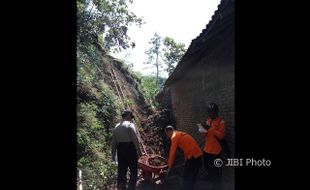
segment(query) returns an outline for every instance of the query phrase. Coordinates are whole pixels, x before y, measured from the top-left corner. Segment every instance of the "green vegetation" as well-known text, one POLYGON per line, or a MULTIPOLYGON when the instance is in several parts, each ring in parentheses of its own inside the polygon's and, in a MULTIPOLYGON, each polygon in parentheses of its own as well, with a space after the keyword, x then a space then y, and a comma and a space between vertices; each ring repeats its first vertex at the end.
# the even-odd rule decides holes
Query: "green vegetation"
MULTIPOLYGON (((83 190, 96 190, 107 189, 116 183, 116 165, 111 160, 111 133, 112 129, 119 119, 122 107, 121 103, 117 100, 117 96, 106 81, 107 73, 107 65, 112 63, 123 73, 123 77, 134 87, 133 91, 137 97, 142 97, 141 93, 135 89, 140 89, 147 100, 155 108, 158 106, 155 102, 155 96, 162 87, 166 79, 156 76, 144 76, 137 74, 132 71, 133 64, 129 63, 125 64, 110 57, 109 52, 122 50, 135 46, 127 34, 127 29, 130 24, 142 25, 142 20, 133 13, 128 10, 128 3, 132 3, 132 0, 77 0, 77 24, 78 28, 77 39, 77 140, 77 149, 78 169, 82 170, 83 174, 83 190)), ((131 99, 125 99, 122 101, 127 105, 131 106, 136 103, 131 99)), ((168 49, 173 46, 172 40, 168 49)), ((171 63, 173 62, 169 59, 165 59, 171 63)), ((159 51, 156 59, 159 59, 159 51)))
POLYGON ((173 38, 169 37, 161 38, 156 32, 149 42, 151 46, 145 53, 148 57, 148 61, 144 63, 157 67, 156 68, 156 74, 157 84, 156 82, 157 86, 159 82, 159 68, 162 68, 164 64, 166 67, 165 71, 167 72, 169 76, 171 75, 175 68, 177 63, 178 63, 185 53, 186 52, 185 45, 186 44, 181 43, 177 43, 173 38))
POLYGON ((128 4, 134 2, 131 0, 77 0, 77 15, 78 37, 78 42, 90 41, 98 43, 103 47, 105 51, 121 51, 122 49, 126 49, 130 47, 134 47, 135 43, 130 41, 130 39, 127 33, 129 24, 136 24, 141 27, 142 22, 141 18, 139 18, 132 12, 128 10, 128 4))
POLYGON ((140 76, 141 79, 140 88, 144 95, 144 96, 148 102, 152 107, 153 108, 157 109, 159 105, 156 103, 155 98, 156 95, 162 88, 166 79, 161 77, 158 78, 158 85, 156 84, 157 78, 156 76, 140 76))
MULTIPOLYGON (((105 82, 104 78, 105 66, 110 61, 106 54, 111 51, 118 51, 129 47, 133 47, 134 43, 129 41, 127 33, 127 28, 129 24, 136 24, 140 25, 143 22, 127 9, 127 4, 133 2, 129 0, 77 0, 77 22, 78 26, 77 41, 77 151, 78 169, 82 170, 83 174, 83 189, 88 190, 107 189, 107 187, 116 182, 116 177, 117 173, 116 166, 111 160, 111 149, 110 145, 111 139, 111 130, 117 122, 120 117, 120 112, 121 108, 116 98, 117 97, 105 82)), ((128 100, 128 103, 133 103, 128 100)))
POLYGON ((164 54, 163 60, 164 58, 164 62, 167 66, 166 72, 167 71, 169 76, 171 75, 175 68, 175 66, 180 60, 185 53, 186 52, 185 48, 185 44, 181 43, 177 43, 173 38, 169 37, 165 37, 164 41, 163 42, 164 46, 163 50, 164 54))
POLYGON ((103 189, 113 181, 116 179, 116 166, 111 161, 110 149, 111 131, 120 115, 119 111, 120 107, 116 104, 115 95, 109 87, 104 82, 102 74, 102 64, 106 64, 102 60, 98 59, 101 55, 92 45, 88 44, 87 46, 81 46, 77 48, 78 71, 78 87, 77 98, 78 102, 77 109, 77 143, 78 169, 83 170, 83 185, 84 189, 103 189), (92 55, 99 57, 96 59, 92 59, 92 55))

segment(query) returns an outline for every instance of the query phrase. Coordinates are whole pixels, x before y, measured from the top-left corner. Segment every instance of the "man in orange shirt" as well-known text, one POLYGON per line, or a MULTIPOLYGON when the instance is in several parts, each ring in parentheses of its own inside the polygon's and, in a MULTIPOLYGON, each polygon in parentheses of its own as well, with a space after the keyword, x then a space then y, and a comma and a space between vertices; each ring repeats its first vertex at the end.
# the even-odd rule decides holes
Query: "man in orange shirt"
POLYGON ((168 165, 168 169, 167 176, 172 167, 175 157, 177 147, 178 147, 183 150, 184 156, 186 161, 185 163, 183 176, 183 180, 182 189, 188 190, 189 189, 193 189, 195 181, 196 178, 199 171, 200 165, 201 167, 202 152, 199 146, 192 136, 184 132, 179 131, 175 130, 172 126, 168 126, 165 128, 165 132, 167 136, 167 137, 171 139, 171 145, 169 154, 168 165))
POLYGON ((221 146, 219 140, 223 139, 225 135, 226 129, 224 120, 222 120, 219 116, 219 110, 218 105, 214 103, 210 103, 208 107, 208 117, 209 117, 206 122, 207 129, 203 131, 199 130, 203 135, 206 139, 204 149, 204 164, 205 168, 208 173, 208 178, 212 181, 215 186, 216 189, 220 189, 222 176, 221 177, 222 172, 221 167, 216 167, 214 161, 215 163, 215 159, 221 158, 222 147, 221 146))

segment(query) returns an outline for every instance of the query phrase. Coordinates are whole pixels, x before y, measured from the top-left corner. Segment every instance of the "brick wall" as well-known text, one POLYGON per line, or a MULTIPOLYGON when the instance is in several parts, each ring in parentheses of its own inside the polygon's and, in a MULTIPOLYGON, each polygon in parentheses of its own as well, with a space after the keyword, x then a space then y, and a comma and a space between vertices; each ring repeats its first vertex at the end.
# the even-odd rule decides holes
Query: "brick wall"
MULTIPOLYGON (((226 137, 233 155, 234 155, 234 78, 234 35, 233 20, 230 22, 226 21, 227 25, 218 30, 215 36, 213 36, 211 44, 206 43, 200 50, 190 56, 183 65, 191 65, 189 69, 176 81, 170 83, 169 85, 173 114, 176 121, 176 128, 189 133, 197 140, 202 148, 204 144, 204 140, 198 132, 196 124, 207 118, 206 109, 207 105, 211 102, 214 102, 218 104, 220 109, 220 115, 226 122, 227 132, 226 137)), ((233 168, 224 168, 224 179, 228 182, 234 184, 234 172, 233 168)), ((233 190, 233 185, 230 186, 233 190)))
POLYGON ((176 82, 171 84, 170 88, 172 108, 177 125, 177 128, 188 132, 197 138, 198 142, 202 142, 197 131, 196 123, 207 118, 206 109, 207 105, 211 102, 216 102, 220 108, 220 114, 227 123, 227 137, 233 150, 234 138, 234 89, 234 43, 233 34, 227 35, 224 34, 225 37, 218 41, 217 46, 213 47, 211 51, 205 52, 205 54, 181 79, 176 82))

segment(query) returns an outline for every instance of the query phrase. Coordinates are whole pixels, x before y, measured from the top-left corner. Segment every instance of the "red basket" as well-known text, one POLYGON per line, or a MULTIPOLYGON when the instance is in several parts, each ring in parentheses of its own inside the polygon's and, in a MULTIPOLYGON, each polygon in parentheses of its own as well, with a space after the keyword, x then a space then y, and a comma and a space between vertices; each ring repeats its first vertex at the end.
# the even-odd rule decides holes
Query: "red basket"
POLYGON ((165 163, 166 161, 166 159, 158 155, 144 155, 140 157, 138 161, 138 165, 140 166, 143 171, 147 172, 160 173, 163 169, 167 167, 167 165, 155 166, 149 164, 149 159, 152 158, 157 157, 164 161, 165 163))

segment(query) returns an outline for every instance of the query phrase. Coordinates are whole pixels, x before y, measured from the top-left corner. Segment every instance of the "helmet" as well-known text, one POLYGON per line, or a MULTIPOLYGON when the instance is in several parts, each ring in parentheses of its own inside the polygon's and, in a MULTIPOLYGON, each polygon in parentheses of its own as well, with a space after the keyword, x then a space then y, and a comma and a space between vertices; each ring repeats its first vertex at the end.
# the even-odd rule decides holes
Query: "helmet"
POLYGON ((172 130, 173 132, 174 128, 174 127, 170 125, 169 125, 165 127, 165 130, 172 130))
POLYGON ((216 113, 216 115, 219 111, 218 105, 215 103, 210 103, 208 106, 208 113, 216 113))

